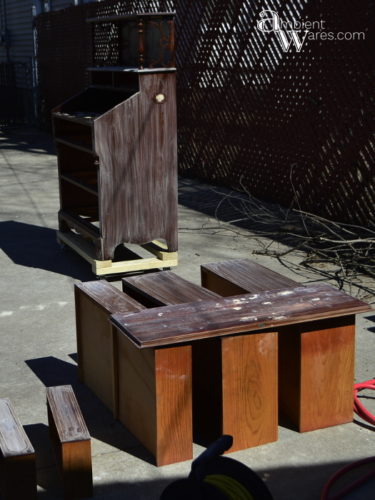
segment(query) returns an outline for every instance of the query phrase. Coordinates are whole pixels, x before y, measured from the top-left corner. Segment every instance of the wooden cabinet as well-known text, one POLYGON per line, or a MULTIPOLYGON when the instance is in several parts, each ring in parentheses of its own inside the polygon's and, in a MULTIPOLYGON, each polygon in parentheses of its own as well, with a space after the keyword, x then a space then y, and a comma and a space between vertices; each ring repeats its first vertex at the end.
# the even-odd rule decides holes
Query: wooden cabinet
POLYGON ((168 14, 144 14, 87 20, 93 24, 94 48, 97 30, 113 27, 117 34, 117 56, 116 65, 108 65, 103 60, 100 65, 89 68, 90 86, 54 109, 52 115, 55 141, 57 150, 60 194, 59 235, 73 234, 90 241, 93 246, 96 260, 112 260, 117 246, 123 243, 145 244, 157 239, 165 241, 168 252, 177 252, 177 167, 175 73, 173 54, 173 15, 168 14))

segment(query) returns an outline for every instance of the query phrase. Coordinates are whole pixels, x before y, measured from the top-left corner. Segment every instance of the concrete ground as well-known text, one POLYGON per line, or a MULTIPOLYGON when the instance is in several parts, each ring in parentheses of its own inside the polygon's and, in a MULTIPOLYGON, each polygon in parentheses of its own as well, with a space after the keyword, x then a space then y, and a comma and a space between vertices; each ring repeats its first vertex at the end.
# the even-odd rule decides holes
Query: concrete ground
MULTIPOLYGON (((2 248, 0 255, 1 282, 0 397, 10 398, 37 452, 39 499, 62 499, 59 479, 48 437, 45 387, 72 383, 92 436, 93 467, 95 499, 156 500, 167 484, 177 477, 186 477, 190 469, 190 461, 159 468, 152 465, 150 456, 127 430, 112 418, 111 414, 91 392, 77 381, 75 322, 73 295, 73 282, 94 280, 89 266, 82 258, 57 244, 55 236, 59 203, 56 161, 50 136, 37 131, 24 129, 0 133, 1 218, 0 233, 2 248)), ((266 482, 276 500, 315 500, 319 498, 321 489, 332 473, 345 464, 374 455, 374 431, 357 417, 353 423, 303 434, 280 426, 278 442, 228 455, 254 469, 266 482)), ((234 258, 249 257, 298 281, 322 279, 318 277, 298 275, 273 258, 252 253, 259 248, 259 240, 251 231, 218 221, 205 213, 203 198, 208 189, 198 183, 182 179, 180 187, 179 228, 179 251, 180 265, 174 270, 178 274, 199 284, 199 264, 234 258)), ((356 381, 363 381, 374 377, 375 311, 358 317, 356 367, 356 381)), ((365 401, 371 411, 375 410, 374 400, 368 397, 365 401)), ((356 498, 369 499, 375 496, 362 491, 356 498)), ((301 255, 291 252, 290 259, 297 262, 301 255)), ((204 449, 194 444, 194 457, 204 449)), ((119 279, 114 284, 119 287, 119 279)))

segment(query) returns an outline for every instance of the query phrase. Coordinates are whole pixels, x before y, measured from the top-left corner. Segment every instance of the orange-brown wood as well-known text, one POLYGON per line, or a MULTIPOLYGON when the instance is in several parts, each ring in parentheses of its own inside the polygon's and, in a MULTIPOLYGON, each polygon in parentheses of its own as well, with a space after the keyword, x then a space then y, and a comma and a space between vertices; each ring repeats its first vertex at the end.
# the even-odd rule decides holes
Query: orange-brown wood
POLYGON ((326 321, 319 324, 300 325, 301 345, 301 367, 300 392, 301 396, 300 407, 299 428, 300 432, 323 428, 353 421, 353 396, 354 374, 355 340, 355 321, 354 316, 337 320, 326 321))
POLYGON ((222 338, 222 367, 223 415, 222 433, 233 435, 233 443, 230 452, 256 446, 277 440, 278 432, 278 404, 277 381, 277 332, 268 332, 222 338))
POLYGON ((158 465, 164 465, 192 458, 192 443, 193 439, 192 432, 192 374, 191 345, 155 350, 156 374, 156 384, 157 452, 156 461, 158 465))
POLYGON ((61 472, 63 484, 64 498, 81 498, 93 496, 93 488, 91 458, 91 442, 89 433, 77 401, 71 386, 47 387, 47 405, 49 425, 51 441, 54 446, 58 464, 61 472))
POLYGON ((109 315, 118 312, 127 312, 141 310, 142 306, 107 282, 103 280, 76 284, 75 288, 78 363, 80 380, 88 386, 116 416, 117 398, 117 382, 116 367, 114 363, 114 343, 112 327, 109 321, 109 315))
POLYGON ((140 350, 131 343, 122 333, 118 332, 117 340, 118 392, 118 418, 140 441, 155 457, 155 463, 159 466, 190 459, 192 458, 192 387, 191 346, 183 346, 169 348, 140 350))
MULTIPOLYGON (((208 341, 202 340, 192 344, 193 352, 193 418, 194 440, 206 446, 225 432, 233 435, 235 449, 241 449, 276 440, 277 432, 277 333, 263 333, 208 341), (253 410, 257 404, 258 411, 253 410), (256 396, 253 402, 252 395, 256 396)), ((179 304, 193 301, 212 300, 220 296, 185 280, 172 272, 161 272, 122 279, 124 290, 134 298, 148 306, 179 304)))
POLYGON ((35 452, 17 416, 9 399, 0 399, 0 495, 3 500, 13 500, 28 499, 32 500, 37 498, 37 490, 35 452))

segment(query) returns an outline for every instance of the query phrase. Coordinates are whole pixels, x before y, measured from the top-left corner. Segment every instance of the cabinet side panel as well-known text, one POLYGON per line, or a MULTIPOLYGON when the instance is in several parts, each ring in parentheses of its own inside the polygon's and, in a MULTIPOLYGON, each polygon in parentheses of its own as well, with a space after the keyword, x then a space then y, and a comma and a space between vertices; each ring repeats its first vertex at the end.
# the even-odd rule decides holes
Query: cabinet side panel
POLYGON ((99 183, 99 204, 101 231, 104 241, 104 259, 112 258, 115 247, 121 243, 130 243, 143 244, 159 238, 166 239, 170 251, 177 251, 177 164, 175 78, 175 73, 157 73, 155 74, 140 74, 140 91, 96 120, 94 128, 96 152, 99 157, 100 168, 99 183), (163 94, 166 98, 161 104, 154 98, 158 94, 163 94))

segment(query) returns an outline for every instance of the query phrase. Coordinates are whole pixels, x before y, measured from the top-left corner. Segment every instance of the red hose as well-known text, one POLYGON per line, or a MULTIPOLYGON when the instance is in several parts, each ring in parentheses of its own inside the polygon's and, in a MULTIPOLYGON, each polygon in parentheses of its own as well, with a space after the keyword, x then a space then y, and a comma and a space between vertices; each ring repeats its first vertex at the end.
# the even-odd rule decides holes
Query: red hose
MULTIPOLYGON (((354 384, 354 410, 357 415, 370 424, 375 425, 375 416, 366 409, 358 397, 358 393, 362 390, 367 389, 375 390, 375 378, 362 383, 354 384)), ((329 492, 331 488, 338 479, 346 473, 363 465, 370 463, 375 463, 375 457, 371 457, 350 464, 337 471, 329 480, 324 487, 321 496, 321 500, 328 500, 329 492)), ((329 500, 338 500, 353 490, 357 488, 366 481, 374 476, 375 476, 375 469, 370 471, 370 472, 356 480, 341 491, 330 497, 329 500)))
POLYGON ((358 396, 359 391, 366 389, 370 389, 375 390, 375 378, 362 383, 355 384, 354 389, 354 410, 357 414, 359 416, 364 420, 370 424, 375 425, 375 416, 368 411, 361 402, 358 396))
POLYGON ((328 497, 329 491, 335 482, 342 476, 346 473, 352 470, 367 464, 371 463, 375 463, 375 457, 369 457, 345 466, 336 472, 329 480, 324 487, 321 496, 321 500, 338 500, 352 491, 374 476, 375 476, 375 469, 372 470, 364 476, 361 477, 338 493, 337 492, 334 496, 328 497))

